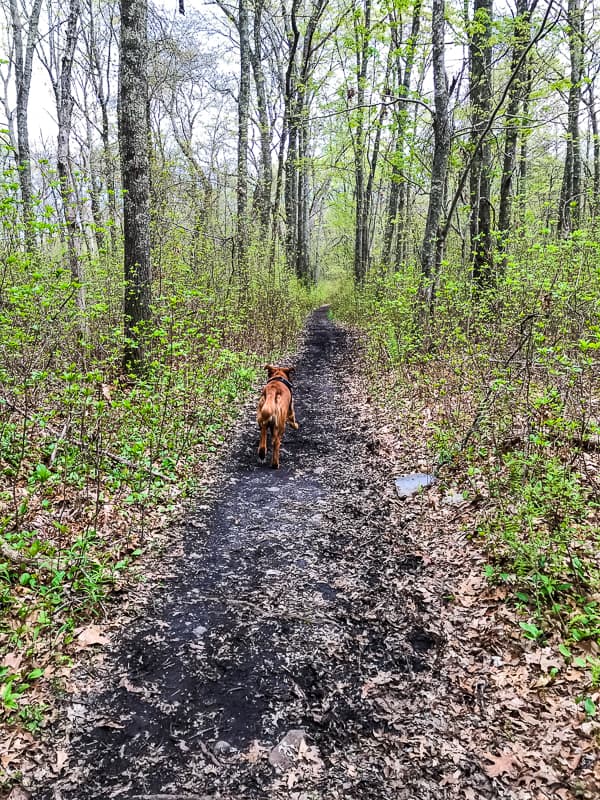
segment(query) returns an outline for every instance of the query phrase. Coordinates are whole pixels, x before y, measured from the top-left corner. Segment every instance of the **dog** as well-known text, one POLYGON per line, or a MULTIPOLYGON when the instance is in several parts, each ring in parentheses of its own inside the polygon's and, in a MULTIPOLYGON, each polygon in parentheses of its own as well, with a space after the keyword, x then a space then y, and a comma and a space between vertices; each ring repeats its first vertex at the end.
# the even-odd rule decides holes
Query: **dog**
POLYGON ((259 461, 265 461, 267 449, 267 431, 270 430, 272 442, 272 457, 271 466, 275 469, 279 469, 279 457, 281 442, 285 431, 286 421, 295 431, 299 428, 294 412, 291 377, 295 371, 293 367, 288 368, 278 367, 269 364, 264 366, 267 371, 267 381, 259 400, 257 412, 257 421, 260 428, 260 439, 258 453, 259 461))

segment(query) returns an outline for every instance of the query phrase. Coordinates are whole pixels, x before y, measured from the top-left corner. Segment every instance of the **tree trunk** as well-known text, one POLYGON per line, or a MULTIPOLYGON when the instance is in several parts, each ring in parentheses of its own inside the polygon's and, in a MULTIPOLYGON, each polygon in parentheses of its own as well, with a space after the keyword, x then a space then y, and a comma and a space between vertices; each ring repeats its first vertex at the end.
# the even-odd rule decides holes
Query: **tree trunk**
POLYGON ((445 47, 444 43, 445 23, 445 0, 433 0, 432 13, 432 51, 435 111, 433 120, 434 146, 429 203, 427 218, 421 253, 422 274, 424 282, 422 289, 422 296, 431 308, 435 292, 435 285, 441 262, 443 239, 439 234, 439 228, 446 187, 446 181, 451 143, 451 122, 449 112, 449 95, 445 71, 445 47))
POLYGON ((238 7, 238 27, 240 50, 240 79, 238 105, 237 196, 237 268, 240 288, 246 287, 248 275, 249 224, 248 213, 248 146, 249 124, 250 82, 250 57, 248 11, 247 0, 239 0, 238 7))
POLYGON ((470 90, 472 109, 472 123, 471 146, 474 157, 471 165, 470 180, 470 235, 473 278, 479 286, 489 285, 493 277, 493 255, 491 229, 491 149, 488 136, 482 140, 482 135, 492 111, 491 63, 492 51, 491 42, 492 0, 475 0, 470 50, 470 90))
POLYGON ((144 365, 143 333, 144 325, 151 318, 150 204, 150 190, 148 90, 147 67, 147 0, 121 0, 121 45, 119 111, 119 139, 124 197, 124 328, 125 336, 124 369, 137 374, 144 365))
POLYGON ((66 36, 61 65, 60 78, 58 82, 57 101, 58 140, 57 147, 57 168, 65 225, 68 259, 72 282, 76 285, 76 301, 80 316, 81 331, 85 335, 87 328, 85 320, 85 289, 83 281, 83 273, 78 248, 77 212, 71 177, 70 156, 70 140, 74 100, 71 90, 71 74, 78 34, 80 11, 80 0, 70 0, 66 26, 66 36))
POLYGON ((296 16, 299 5, 299 0, 293 0, 290 15, 290 24, 291 30, 288 36, 289 47, 288 60, 285 78, 285 93, 284 100, 285 106, 284 121, 287 121, 287 132, 284 127, 287 140, 287 151, 284 171, 285 175, 284 201, 286 222, 286 238, 285 242, 286 260, 289 267, 295 268, 297 248, 298 214, 297 200, 298 196, 298 134, 299 122, 298 118, 297 75, 296 55, 300 39, 296 16))
POLYGON ((111 150, 110 139, 108 70, 110 66, 110 49, 108 54, 107 75, 106 84, 103 72, 104 66, 98 50, 94 18, 95 10, 92 0, 88 0, 88 16, 87 25, 83 25, 83 34, 87 44, 90 74, 96 98, 100 106, 101 120, 100 136, 102 142, 103 164, 109 217, 108 226, 111 253, 115 254, 117 243, 116 239, 117 211, 117 195, 113 157, 111 150))
POLYGON ((25 244, 28 251, 35 249, 35 235, 33 227, 33 196, 28 125, 28 105, 32 74, 32 63, 37 37, 42 0, 34 0, 28 23, 26 45, 23 49, 22 24, 16 0, 9 0, 10 6, 14 48, 14 58, 16 89, 17 151, 18 172, 23 210, 23 218, 25 237, 25 244))
POLYGON ((592 135, 593 163, 593 180, 590 206, 592 217, 595 221, 600 210, 600 133, 595 102, 594 86, 593 82, 588 87, 588 98, 587 103, 592 135))
POLYGON ((263 5, 264 0, 256 0, 253 28, 254 47, 250 54, 256 91, 260 141, 260 169, 258 199, 258 205, 262 239, 266 241, 268 234, 271 215, 272 172, 271 153, 271 133, 268 112, 265 80, 262 62, 262 34, 261 25, 263 5))
POLYGON ((288 146, 285 168, 286 250, 286 261, 294 270, 298 278, 304 282, 311 281, 309 213, 309 129, 308 120, 310 99, 309 84, 314 66, 314 58, 323 41, 313 44, 318 25, 328 0, 318 0, 314 3, 302 38, 298 25, 297 14, 300 0, 293 0, 289 21, 288 41, 290 46, 285 79, 285 109, 284 118, 287 122, 287 135, 288 146), (302 39, 301 58, 297 58, 299 44, 302 39))
POLYGON ((354 145, 355 167, 355 237, 354 260, 354 276, 357 283, 363 283, 368 269, 368 260, 365 262, 365 253, 369 252, 368 239, 368 224, 365 216, 366 208, 366 199, 365 195, 366 187, 365 161, 366 151, 366 134, 364 122, 364 111, 366 80, 370 51, 369 47, 371 28, 371 0, 364 0, 364 7, 362 20, 355 16, 354 21, 355 33, 357 86, 356 90, 357 120, 354 145))
MULTIPOLYGON (((403 257, 402 250, 403 215, 406 198, 406 188, 404 170, 405 137, 409 119, 408 105, 405 99, 409 93, 416 48, 416 43, 420 28, 421 10, 421 0, 416 0, 413 9, 411 31, 407 44, 406 62, 403 75, 399 57, 397 61, 397 72, 399 80, 399 98, 394 111, 394 118, 396 129, 391 181, 386 217, 382 261, 390 268, 393 263, 394 239, 396 239, 396 264, 401 263, 403 257)), ((395 45, 398 49, 401 43, 395 41, 395 45)))
POLYGON ((530 39, 530 13, 528 5, 529 0, 517 0, 516 15, 514 25, 511 73, 518 73, 510 90, 506 114, 504 154, 501 179, 498 224, 498 228, 500 235, 500 248, 505 251, 511 220, 513 178, 516 166, 517 156, 517 146, 519 127, 519 110, 527 81, 527 65, 521 59, 530 39))
POLYGON ((579 124, 579 113, 581 97, 581 84, 583 76, 583 16, 579 0, 568 0, 568 16, 570 59, 570 85, 568 103, 567 143, 559 207, 559 233, 564 236, 578 227, 580 221, 581 199, 581 162, 579 124))
POLYGON ((518 162, 518 190, 517 194, 518 202, 518 224, 520 229, 524 228, 525 222, 527 191, 528 163, 528 142, 529 136, 528 127, 530 123, 529 117, 530 99, 532 89, 533 73, 531 64, 527 64, 525 85, 523 101, 523 107, 520 137, 520 144, 518 162))

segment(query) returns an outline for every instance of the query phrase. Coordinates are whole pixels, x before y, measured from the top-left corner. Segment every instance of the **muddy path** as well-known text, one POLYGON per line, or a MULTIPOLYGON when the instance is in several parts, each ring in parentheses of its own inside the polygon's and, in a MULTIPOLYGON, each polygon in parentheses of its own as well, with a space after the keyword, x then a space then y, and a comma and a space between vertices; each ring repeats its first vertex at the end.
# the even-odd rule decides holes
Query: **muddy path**
POLYGON ((157 799, 362 798, 443 798, 464 796, 445 776, 460 772, 465 797, 500 797, 467 748, 460 746, 461 730, 450 730, 441 701, 450 690, 443 670, 445 639, 432 623, 432 613, 414 588, 424 561, 403 537, 404 522, 388 468, 378 449, 377 431, 365 418, 352 390, 358 345, 350 333, 330 321, 323 309, 309 319, 303 350, 296 364, 295 402, 300 431, 286 430, 279 472, 256 462, 257 430, 251 413, 244 422, 213 506, 198 508, 185 524, 184 554, 175 564, 172 577, 153 587, 152 600, 113 646, 98 673, 69 708, 69 760, 58 779, 43 782, 32 795, 41 800, 157 799), (288 747, 273 748, 287 735, 288 747))

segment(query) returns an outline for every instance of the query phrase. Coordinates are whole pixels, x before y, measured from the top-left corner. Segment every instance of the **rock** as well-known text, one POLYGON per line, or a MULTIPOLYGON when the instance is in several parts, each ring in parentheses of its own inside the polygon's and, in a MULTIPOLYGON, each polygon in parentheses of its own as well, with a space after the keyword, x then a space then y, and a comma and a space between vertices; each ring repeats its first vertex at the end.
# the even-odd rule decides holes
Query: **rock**
POLYGON ((215 755, 227 755, 235 752, 236 748, 234 747, 228 742, 224 740, 218 740, 214 746, 213 751, 215 755))
POLYGON ((426 488, 434 484, 437 481, 434 475, 427 473, 418 473, 404 474, 395 479, 395 483, 396 489, 399 497, 403 499, 411 496, 415 494, 422 488, 426 488))
POLYGON ((207 631, 208 630, 205 626, 200 625, 195 628, 194 628, 192 632, 195 637, 200 639, 207 631))
POLYGON ((442 505, 452 506, 456 506, 460 505, 464 502, 464 498, 462 494, 456 492, 445 496, 442 500, 442 505))
POLYGON ((277 769, 284 771, 292 767, 296 756, 301 745, 305 741, 306 733, 303 729, 293 729, 289 731, 271 751, 269 755, 269 763, 277 769))

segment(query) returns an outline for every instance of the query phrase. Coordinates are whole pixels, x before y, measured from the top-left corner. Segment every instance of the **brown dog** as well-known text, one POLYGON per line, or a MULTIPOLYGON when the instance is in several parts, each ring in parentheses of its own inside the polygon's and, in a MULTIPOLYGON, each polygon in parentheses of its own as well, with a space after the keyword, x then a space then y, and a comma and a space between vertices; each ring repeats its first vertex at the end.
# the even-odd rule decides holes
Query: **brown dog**
POLYGON ((268 375, 267 383, 263 390, 258 404, 257 419, 260 429, 260 440, 258 454, 260 460, 264 461, 267 450, 267 429, 271 431, 272 445, 272 459, 271 466, 276 469, 279 467, 279 456, 281 441, 284 435, 286 422, 290 423, 291 427, 297 430, 299 426, 295 418, 293 403, 291 379, 294 368, 281 368, 271 365, 265 365, 268 375))

